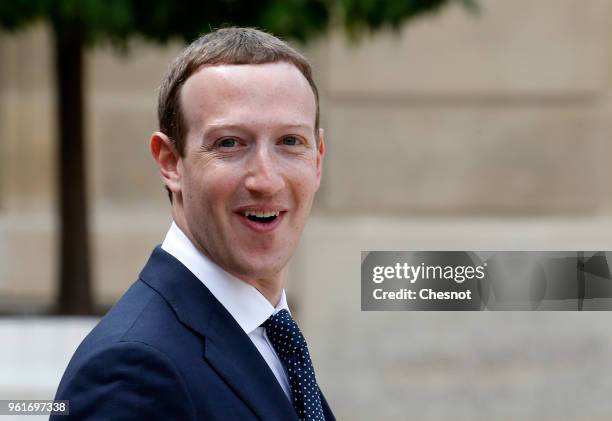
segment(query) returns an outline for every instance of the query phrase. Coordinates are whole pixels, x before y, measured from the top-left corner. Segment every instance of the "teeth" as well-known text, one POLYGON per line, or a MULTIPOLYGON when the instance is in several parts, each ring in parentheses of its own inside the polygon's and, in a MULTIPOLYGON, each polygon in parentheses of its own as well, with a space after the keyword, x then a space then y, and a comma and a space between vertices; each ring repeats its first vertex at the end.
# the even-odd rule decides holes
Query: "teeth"
POLYGON ((280 212, 278 211, 265 211, 253 210, 249 210, 244 212, 244 214, 246 217, 250 216, 254 216, 260 218, 265 218, 274 216, 278 216, 280 212))

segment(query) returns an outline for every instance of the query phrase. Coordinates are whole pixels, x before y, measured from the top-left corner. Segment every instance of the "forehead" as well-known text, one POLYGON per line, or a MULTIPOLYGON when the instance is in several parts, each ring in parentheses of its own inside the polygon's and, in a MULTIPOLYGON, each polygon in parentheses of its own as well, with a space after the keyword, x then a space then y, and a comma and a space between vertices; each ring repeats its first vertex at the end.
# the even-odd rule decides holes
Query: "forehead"
POLYGON ((255 127, 265 127, 277 124, 300 124, 314 127, 316 114, 315 96, 307 80, 293 64, 283 62, 260 64, 205 66, 192 75, 185 83, 181 92, 181 108, 189 129, 200 129, 209 124, 226 124, 247 125, 255 127))

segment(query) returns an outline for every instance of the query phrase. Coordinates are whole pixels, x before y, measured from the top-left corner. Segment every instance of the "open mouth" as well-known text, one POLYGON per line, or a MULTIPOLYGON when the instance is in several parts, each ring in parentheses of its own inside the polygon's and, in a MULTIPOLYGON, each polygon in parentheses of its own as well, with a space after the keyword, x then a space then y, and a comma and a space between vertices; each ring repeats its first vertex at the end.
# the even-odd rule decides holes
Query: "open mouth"
POLYGON ((274 221, 279 216, 280 212, 278 211, 245 211, 244 216, 248 219, 255 222, 262 223, 269 223, 274 221))

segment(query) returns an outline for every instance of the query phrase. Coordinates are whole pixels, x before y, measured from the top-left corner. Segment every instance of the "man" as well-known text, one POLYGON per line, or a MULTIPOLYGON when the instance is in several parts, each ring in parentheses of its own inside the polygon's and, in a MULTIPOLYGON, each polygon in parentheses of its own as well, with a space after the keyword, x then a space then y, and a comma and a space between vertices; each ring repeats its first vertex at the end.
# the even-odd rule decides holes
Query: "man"
POLYGON ((306 344, 288 309, 284 290, 288 263, 298 242, 320 182, 325 145, 319 123, 318 96, 309 65, 301 55, 279 39, 255 29, 227 27, 196 40, 171 64, 160 89, 158 114, 160 130, 152 135, 149 146, 171 198, 173 223, 161 247, 155 249, 139 278, 77 349, 61 381, 56 399, 69 399, 71 419, 130 420, 334 420, 334 416, 319 389, 306 344))

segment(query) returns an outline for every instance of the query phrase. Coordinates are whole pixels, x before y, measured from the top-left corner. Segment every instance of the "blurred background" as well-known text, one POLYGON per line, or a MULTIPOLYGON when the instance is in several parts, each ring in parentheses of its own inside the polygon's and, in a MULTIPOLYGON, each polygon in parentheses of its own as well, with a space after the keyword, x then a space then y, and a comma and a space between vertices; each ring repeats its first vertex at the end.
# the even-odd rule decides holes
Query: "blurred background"
POLYGON ((81 21, 74 0, 53 14, 17 1, 0 9, 0 149, 0 399, 51 399, 73 350, 101 316, 134 281, 154 246, 162 242, 171 220, 169 202, 146 145, 156 125, 157 87, 169 62, 196 33, 225 24, 256 25, 288 39, 311 59, 321 95, 322 120, 328 147, 321 190, 292 266, 288 290, 290 303, 309 341, 319 382, 339 420, 595 420, 612 419, 612 318, 608 313, 548 312, 360 312, 360 250, 612 250, 612 193, 609 160, 612 155, 612 0, 342 1, 332 2, 268 1, 234 10, 240 2, 219 2, 219 9, 174 10, 145 3, 113 0, 107 8, 89 10, 81 21), (131 6, 150 7, 150 16, 128 14, 131 6), (81 85, 81 92, 66 92, 81 85))

